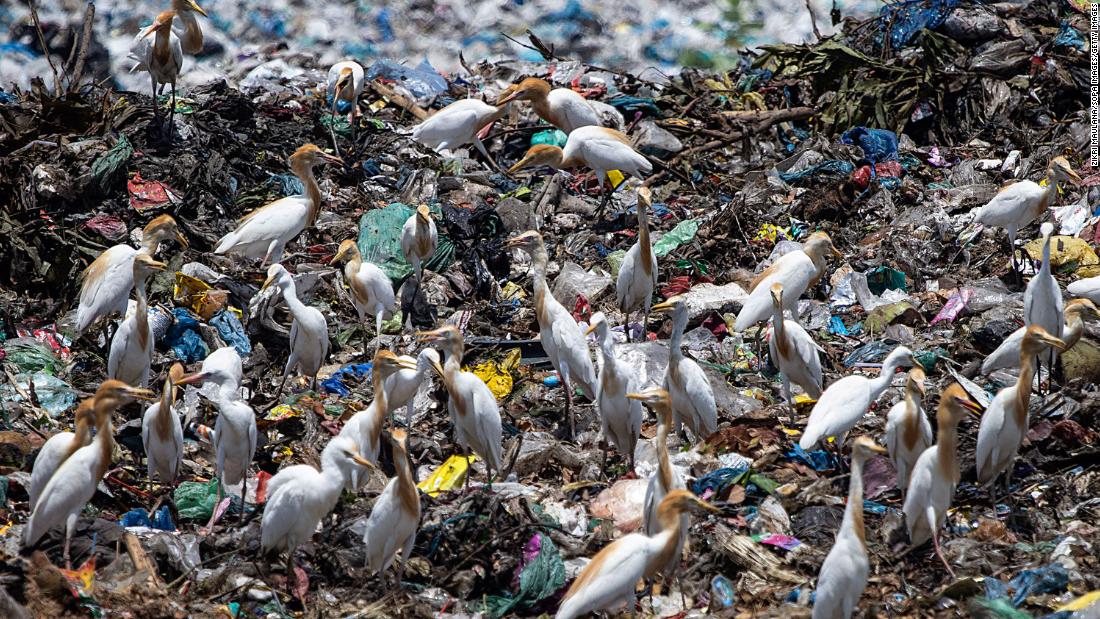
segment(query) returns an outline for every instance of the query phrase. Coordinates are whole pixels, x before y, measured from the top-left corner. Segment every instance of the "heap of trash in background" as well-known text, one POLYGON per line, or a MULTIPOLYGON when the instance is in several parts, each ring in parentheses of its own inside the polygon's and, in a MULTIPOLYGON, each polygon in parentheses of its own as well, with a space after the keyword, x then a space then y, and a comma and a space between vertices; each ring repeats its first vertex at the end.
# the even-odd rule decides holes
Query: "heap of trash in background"
MULTIPOLYGON (((1006 181, 1034 177, 1054 155, 1068 155, 1085 180, 1058 197, 1052 264, 1062 282, 1100 274, 1100 173, 1080 159, 1088 146, 1088 6, 1079 0, 988 4, 948 0, 891 4, 863 20, 819 10, 807 43, 763 45, 738 55, 734 45, 758 43, 767 22, 746 26, 755 9, 732 3, 640 4, 646 23, 628 23, 615 5, 571 2, 415 3, 400 8, 328 3, 303 16, 292 3, 204 3, 214 26, 205 52, 182 84, 174 145, 155 139, 145 82, 126 74, 125 49, 145 15, 127 3, 98 7, 85 71, 92 82, 55 99, 54 78, 21 5, 0 8, 10 31, 0 62, 0 333, 4 378, 0 383, 0 534, 4 588, 33 613, 93 614, 145 604, 152 615, 284 616, 286 593, 255 569, 259 522, 239 529, 233 506, 207 531, 216 503, 211 450, 203 432, 212 415, 191 387, 182 399, 188 434, 182 482, 172 496, 173 509, 144 485, 144 471, 128 453, 141 447, 138 413, 118 431, 122 453, 78 527, 73 555, 99 569, 52 580, 49 567, 20 560, 12 523, 25 518, 28 472, 36 450, 102 375, 104 341, 93 334, 75 345, 65 327, 81 269, 107 245, 131 241, 153 215, 172 212, 192 245, 166 258, 170 268, 152 282, 156 367, 200 361, 211 349, 231 344, 245 359, 247 385, 260 403, 273 395, 287 342, 272 305, 253 301, 263 277, 208 252, 238 215, 273 198, 300 192, 284 161, 302 142, 328 143, 331 128, 344 143, 346 164, 325 171, 326 208, 291 257, 299 294, 328 315, 334 349, 318 391, 289 394, 258 417, 261 433, 248 500, 263 503, 266 479, 287 463, 312 462, 340 416, 372 398, 360 345, 362 330, 328 261, 340 239, 353 238, 399 287, 411 272, 399 249, 400 226, 419 203, 429 204, 440 225, 440 247, 423 282, 427 305, 402 294, 402 312, 384 327, 386 345, 413 349, 400 325, 460 324, 470 345, 467 362, 501 401, 514 481, 494 484, 495 494, 446 492, 462 482, 466 463, 451 456, 447 416, 427 386, 418 394, 411 447, 425 512, 402 594, 361 576, 366 501, 337 505, 335 522, 304 547, 314 568, 300 597, 331 616, 533 616, 554 610, 566 584, 598 542, 636 529, 656 450, 643 445, 635 471, 601 472, 595 431, 564 444, 544 430, 561 409, 562 391, 540 348, 526 284, 528 270, 502 249, 506 236, 537 226, 549 240, 554 293, 582 322, 598 309, 614 316, 612 282, 633 233, 633 191, 618 192, 605 220, 591 227, 596 205, 576 176, 506 178, 463 156, 444 160, 409 140, 408 129, 429 112, 462 97, 495 94, 521 76, 538 75, 585 93, 657 164, 652 179, 661 297, 685 294, 692 315, 684 346, 708 368, 720 408, 721 430, 695 449, 674 451, 673 460, 699 495, 735 506, 736 515, 694 526, 682 586, 709 599, 709 613, 806 614, 814 577, 839 525, 847 484, 832 453, 797 448, 797 427, 755 330, 734 335, 731 323, 752 277, 815 229, 826 230, 845 256, 798 313, 828 356, 826 384, 904 344, 916 351, 936 390, 956 380, 979 400, 1012 380, 1007 374, 978 375, 979 361, 1020 325, 1022 295, 1008 277, 1002 236, 976 226, 973 215, 1006 181), (366 114, 353 145, 347 119, 330 117, 318 89, 329 63, 347 56, 367 66, 366 114), (357 29, 328 27, 353 18, 357 29)), ((1033 405, 1031 428, 1007 503, 991 506, 965 469, 943 547, 960 574, 952 581, 933 556, 895 557, 904 526, 893 468, 885 458, 871 459, 864 474, 873 577, 863 601, 880 613, 913 616, 1069 617, 1100 597, 1097 564, 1100 330, 1089 324, 1084 340, 1064 356, 1064 387, 1033 405)), ((58 2, 40 13, 50 49, 63 58, 81 27, 82 5, 58 2)), ((486 140, 496 161, 512 164, 533 143, 558 143, 564 136, 524 121, 524 129, 486 140)), ((667 359, 667 325, 657 341, 623 345, 620 351, 658 381, 667 359)), ((878 435, 895 388, 865 418, 859 429, 878 435)), ((657 595, 652 608, 663 617, 683 611, 679 595, 657 595)), ((642 441, 652 446, 656 423, 647 418, 642 441)), ((595 419, 593 407, 583 405, 581 427, 595 419)))

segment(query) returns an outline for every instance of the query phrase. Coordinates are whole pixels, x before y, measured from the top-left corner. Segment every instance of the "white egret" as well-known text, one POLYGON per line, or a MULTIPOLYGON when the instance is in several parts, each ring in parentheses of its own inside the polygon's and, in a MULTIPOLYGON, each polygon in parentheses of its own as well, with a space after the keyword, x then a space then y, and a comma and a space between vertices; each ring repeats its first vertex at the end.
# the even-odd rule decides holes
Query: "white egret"
POLYGON ((142 439, 147 461, 147 471, 150 481, 155 475, 162 483, 171 484, 175 482, 183 456, 184 437, 179 418, 172 410, 176 395, 176 382, 184 377, 184 367, 176 362, 170 367, 160 400, 150 405, 145 411, 142 421, 142 439))
MULTIPOLYGON (((637 191, 638 198, 637 207, 638 239, 628 250, 623 259, 616 281, 616 297, 617 305, 629 322, 629 314, 640 309, 643 311, 642 330, 642 340, 646 339, 648 320, 652 304, 652 297, 658 281, 657 257, 650 241, 648 222, 648 210, 651 205, 651 193, 648 187, 640 187, 637 191)), ((631 329, 628 323, 625 329, 629 338, 631 329)))
POLYGON ((939 530, 943 525, 960 477, 957 449, 957 425, 967 413, 979 414, 981 410, 980 406, 971 400, 961 385, 953 383, 941 395, 937 411, 938 432, 936 444, 926 449, 919 457, 911 472, 908 491, 904 500, 903 508, 912 547, 918 547, 932 538, 937 555, 954 579, 954 572, 943 555, 939 539, 939 530))
MULTIPOLYGON (((1050 256, 1050 247, 1053 225, 1049 222, 1045 222, 1040 226, 1043 241, 1042 262, 1038 273, 1028 282, 1024 296, 1024 320, 1026 326, 1038 325, 1055 338, 1061 338, 1064 326, 1064 309, 1061 288, 1051 273, 1050 256)), ((1052 371, 1057 354, 1053 347, 1046 357, 1049 375, 1052 371)), ((1041 376, 1042 362, 1039 362, 1039 372, 1041 376)))
POLYGON ((789 404, 793 406, 793 399, 790 388, 791 381, 800 386, 809 397, 817 400, 822 394, 823 374, 819 353, 823 351, 806 330, 795 320, 787 320, 784 314, 784 291, 782 283, 776 282, 770 286, 773 307, 772 330, 769 346, 769 354, 780 373, 783 382, 784 394, 789 404))
POLYGON ((925 374, 922 368, 915 367, 909 370, 903 400, 895 404, 888 412, 885 433, 888 450, 895 467, 898 487, 903 493, 907 490, 910 473, 920 455, 933 444, 932 427, 922 407, 922 400, 925 394, 925 374))
POLYGON ((143 41, 153 34, 154 40, 152 45, 142 50, 144 54, 132 70, 142 70, 149 73, 152 85, 152 96, 154 115, 158 115, 157 95, 166 83, 171 86, 170 115, 170 124, 175 111, 176 101, 176 84, 183 66, 183 52, 180 40, 172 31, 172 23, 178 13, 172 9, 158 14, 153 23, 138 34, 143 41))
POLYGON ((437 227, 426 205, 420 205, 414 214, 407 219, 402 228, 401 245, 402 252, 405 258, 413 267, 419 286, 422 281, 423 273, 423 262, 428 261, 435 252, 438 242, 437 227))
POLYGON ((80 402, 74 413, 75 432, 62 431, 54 434, 43 444, 35 460, 31 474, 29 490, 29 509, 33 510, 39 496, 52 476, 64 461, 79 449, 92 441, 90 429, 96 425, 94 398, 88 398, 80 402))
POLYGON ((734 327, 735 331, 742 331, 761 321, 766 321, 772 314, 771 286, 776 283, 782 284, 784 291, 784 310, 797 314, 798 302, 801 296, 821 279, 826 270, 826 258, 830 253, 838 257, 844 256, 833 245, 829 236, 823 232, 815 232, 808 237, 801 250, 792 251, 780 257, 770 266, 759 273, 750 284, 750 293, 736 319, 734 327))
POLYGON ((328 355, 329 347, 328 328, 327 321, 320 310, 306 305, 299 300, 296 293, 296 288, 292 275, 280 264, 272 264, 268 270, 268 277, 262 287, 261 291, 273 285, 279 288, 293 318, 290 331, 290 353, 276 397, 280 396, 288 376, 295 370, 312 380, 311 388, 316 390, 318 373, 328 355))
MULTIPOLYGON (((206 12, 193 0, 172 0, 171 7, 176 13, 176 17, 172 25, 172 34, 178 38, 181 49, 183 53, 194 55, 200 54, 204 46, 204 36, 195 13, 207 16, 206 12)), ((145 61, 153 44, 140 32, 135 38, 130 48, 128 59, 134 61, 135 65, 130 69, 130 73, 146 70, 145 61)))
POLYGON ((479 137, 480 132, 505 114, 507 106, 494 106, 476 99, 463 99, 454 102, 440 110, 416 126, 412 132, 412 138, 438 152, 449 151, 472 142, 495 168, 496 164, 479 137))
MULTIPOLYGON (((417 334, 418 340, 425 342, 439 342, 447 352, 445 364, 433 367, 440 376, 448 392, 448 408, 454 428, 456 442, 468 452, 472 451, 484 460, 487 468, 487 478, 491 483, 494 471, 500 473, 502 461, 502 424, 496 398, 485 383, 473 373, 462 371, 461 366, 464 350, 463 336, 457 328, 451 325, 445 325, 438 329, 417 334)), ((467 484, 469 479, 468 473, 465 478, 467 484)))
POLYGON ((681 515, 695 507, 717 513, 718 509, 685 490, 674 490, 662 500, 658 511, 661 530, 655 537, 637 533, 627 535, 602 548, 583 569, 566 592, 554 619, 572 619, 600 610, 614 610, 626 604, 632 612, 637 584, 640 580, 654 576, 664 568, 677 545, 682 525, 681 515))
POLYGON ((580 127, 602 125, 599 113, 589 105, 583 96, 569 88, 560 88, 552 89, 549 83, 542 79, 531 77, 511 85, 500 95, 497 104, 503 105, 514 100, 526 100, 531 102, 533 110, 540 118, 568 134, 580 127))
POLYGON ((682 422, 691 431, 696 441, 704 440, 718 430, 717 405, 709 379, 699 364, 684 355, 681 349, 682 338, 688 322, 687 306, 682 297, 676 296, 654 306, 652 311, 672 314, 673 325, 669 343, 669 361, 664 384, 670 395, 673 416, 674 430, 678 430, 682 422))
MULTIPOLYGON (((1065 320, 1061 338, 1065 344, 1063 351, 1071 349, 1080 340, 1084 333, 1085 319, 1090 318, 1096 319, 1100 317, 1100 310, 1090 299, 1075 299, 1066 303, 1063 313, 1065 320)), ((988 374, 997 369, 1014 368, 1019 367, 1021 346, 1027 327, 1023 326, 1012 333, 991 353, 984 360, 981 368, 982 374, 988 374)))
MULTIPOLYGON (((401 369, 411 365, 390 351, 381 349, 374 357, 372 364, 372 379, 374 398, 368 407, 353 414, 346 422, 339 435, 348 437, 355 441, 360 455, 371 462, 377 462, 380 448, 382 431, 389 409, 387 402, 387 393, 384 387, 385 380, 401 369)), ((358 470, 353 470, 350 482, 350 489, 357 489, 366 479, 365 475, 361 477, 358 470)))
POLYGON ((536 318, 539 326, 540 341, 553 366, 560 376, 565 394, 565 415, 568 420, 570 437, 575 436, 575 419, 572 409, 573 385, 575 381, 590 400, 595 400, 596 390, 596 376, 586 339, 572 314, 554 298, 546 279, 548 255, 541 235, 535 231, 528 231, 507 240, 505 247, 510 248, 520 248, 531 256, 533 273, 532 280, 536 318))
POLYGON ((154 343, 149 324, 147 290, 148 281, 153 274, 164 270, 168 266, 157 261, 147 254, 137 253, 133 262, 133 277, 136 302, 133 312, 125 317, 113 335, 110 345, 107 367, 107 378, 118 379, 128 384, 143 387, 147 385, 151 366, 154 343))
POLYGON ((371 572, 382 574, 393 561, 397 552, 401 551, 401 562, 396 577, 396 583, 400 584, 404 569, 412 553, 421 512, 419 492, 414 481, 406 445, 407 435, 403 429, 393 429, 390 434, 396 476, 389 481, 373 505, 363 536, 366 552, 366 565, 371 572))
POLYGON ((843 443, 844 436, 860 421, 868 409, 889 386, 897 369, 901 367, 911 367, 917 364, 911 350, 903 346, 898 346, 885 359, 879 376, 873 379, 857 375, 850 375, 840 379, 829 386, 814 405, 799 444, 802 449, 809 451, 819 443, 831 437, 838 437, 838 446, 843 443))
POLYGON ((330 68, 327 75, 327 95, 332 101, 331 109, 332 115, 336 116, 338 103, 342 101, 349 104, 348 119, 354 124, 361 114, 358 107, 358 101, 364 87, 364 69, 358 62, 348 60, 335 63, 330 68))
MULTIPOLYGON (((627 397, 634 401, 643 402, 654 411, 658 420, 656 446, 658 467, 648 482, 643 505, 642 520, 642 532, 651 537, 659 534, 663 527, 660 518, 660 506, 665 497, 673 491, 686 489, 686 483, 682 476, 671 464, 668 446, 668 438, 672 420, 672 410, 668 392, 663 389, 654 387, 640 393, 630 393, 627 397)), ((659 571, 663 574, 674 573, 679 564, 687 538, 689 524, 688 515, 683 513, 679 530, 680 534, 673 553, 668 557, 668 562, 659 571)))
MULTIPOLYGON (((383 320, 391 317, 396 308, 395 294, 390 280, 380 268, 372 263, 363 261, 355 240, 346 240, 341 243, 335 256, 331 259, 330 264, 345 261, 344 275, 351 294, 352 303, 357 312, 360 322, 365 322, 368 315, 375 317, 376 353, 381 346, 381 327, 383 320)), ((364 336, 364 354, 366 354, 367 340, 364 336)))
POLYGON ((876 445, 870 437, 859 436, 853 442, 849 491, 845 512, 833 546, 822 564, 818 576, 812 615, 813 619, 847 619, 852 616, 866 587, 869 570, 863 510, 863 482, 862 475, 864 462, 875 454, 886 453, 885 449, 876 445))
POLYGON ((640 401, 629 398, 628 393, 638 391, 640 381, 637 370, 617 360, 614 350, 615 345, 607 319, 601 311, 592 315, 586 335, 596 332, 603 360, 599 370, 599 390, 597 399, 601 420, 601 428, 605 443, 603 460, 606 464, 607 454, 606 444, 612 444, 629 463, 630 470, 634 470, 635 450, 640 433, 643 419, 642 405, 640 401))
POLYGON ((390 413, 402 407, 406 408, 405 419, 406 426, 411 423, 415 396, 420 386, 434 367, 442 363, 437 351, 430 348, 424 348, 416 358, 404 356, 399 357, 404 367, 386 379, 383 387, 386 393, 386 402, 390 413))
POLYGON ((219 372, 228 377, 219 385, 234 395, 239 393, 243 378, 243 363, 240 355, 233 346, 224 346, 210 353, 202 362, 199 374, 219 372))
POLYGON ((261 267, 269 262, 281 262, 287 244, 306 228, 314 224, 320 208, 322 196, 313 169, 317 165, 325 162, 343 164, 342 160, 338 157, 327 154, 314 144, 304 144, 289 157, 289 166, 305 187, 305 194, 285 197, 252 211, 239 219, 236 229, 222 238, 213 253, 234 255, 251 259, 262 259, 261 267))
POLYGON ((1075 281, 1069 284, 1066 289, 1069 294, 1073 296, 1086 298, 1095 303, 1100 303, 1100 276, 1096 276, 1075 281))

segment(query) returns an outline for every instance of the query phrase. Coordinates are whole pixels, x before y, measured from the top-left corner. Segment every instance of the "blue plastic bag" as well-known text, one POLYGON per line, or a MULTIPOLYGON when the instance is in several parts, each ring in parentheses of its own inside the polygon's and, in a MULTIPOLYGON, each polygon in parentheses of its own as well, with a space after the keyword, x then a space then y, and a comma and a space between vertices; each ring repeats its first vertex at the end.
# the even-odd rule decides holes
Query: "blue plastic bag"
POLYGON ((909 43, 919 31, 926 29, 933 29, 942 24, 953 9, 960 5, 960 0, 909 0, 889 3, 882 7, 878 21, 880 30, 879 41, 880 47, 884 40, 883 36, 888 34, 891 47, 898 49, 909 43))
POLYGON ((846 144, 854 144, 860 146, 864 152, 864 161, 871 164, 898 160, 898 140, 896 135, 893 131, 863 127, 855 127, 845 132, 840 138, 840 142, 846 144))
POLYGON ((199 331, 199 321, 189 309, 176 307, 172 311, 174 322, 169 328, 164 340, 167 345, 171 348, 177 359, 185 363, 192 363, 205 359, 208 353, 208 349, 199 331))
POLYGON ((373 63, 366 72, 365 80, 370 81, 380 77, 402 84, 417 100, 430 98, 446 93, 449 87, 447 80, 440 75, 425 58, 417 67, 406 66, 389 59, 380 59, 373 63))
POLYGON ((210 319, 209 324, 216 328, 222 340, 234 347, 241 357, 247 357, 252 351, 251 344, 242 324, 234 313, 223 308, 210 319))
POLYGON ((321 382, 321 388, 328 392, 344 397, 351 395, 351 388, 346 385, 345 381, 353 380, 358 383, 371 373, 372 367, 372 363, 365 363, 361 364, 350 364, 343 367, 336 371, 329 377, 321 382))

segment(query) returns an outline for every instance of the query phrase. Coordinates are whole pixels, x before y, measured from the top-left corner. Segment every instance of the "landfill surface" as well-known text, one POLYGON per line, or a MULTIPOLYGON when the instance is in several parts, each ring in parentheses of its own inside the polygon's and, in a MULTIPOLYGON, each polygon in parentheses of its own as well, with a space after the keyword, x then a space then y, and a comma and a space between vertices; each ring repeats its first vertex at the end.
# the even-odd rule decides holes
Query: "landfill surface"
MULTIPOLYGON (((637 234, 636 209, 646 186, 659 275, 653 302, 679 297, 690 313, 681 349, 703 367, 718 406, 718 430, 708 436, 670 433, 671 462, 690 490, 720 511, 691 513, 687 547, 674 575, 640 581, 627 611, 658 617, 810 617, 820 571, 845 515, 856 435, 884 444, 887 411, 903 399, 908 374, 901 370, 848 434, 804 450, 798 445, 815 402, 798 388, 788 404, 764 322, 739 331, 733 326, 759 273, 821 231, 839 250, 791 313, 820 348, 826 388, 846 375, 877 377, 889 352, 907 346, 927 375, 923 411, 935 429, 938 396, 956 381, 981 408, 1016 381, 1016 369, 981 370, 982 361, 1024 323, 1024 286, 1042 273, 1041 221, 1054 223, 1049 265, 1061 288, 1100 274, 1100 171, 1089 166, 1089 15, 1083 1, 977 3, 938 0, 890 4, 872 16, 818 5, 815 25, 788 4, 799 42, 760 44, 767 32, 731 36, 698 23, 743 22, 703 2, 637 10, 676 32, 640 35, 607 3, 414 3, 382 7, 329 3, 307 19, 295 3, 206 3, 209 50, 185 64, 171 130, 150 97, 146 75, 131 75, 124 57, 133 35, 153 17, 130 5, 97 6, 85 37, 85 6, 67 1, 40 7, 41 38, 24 5, 0 7, 10 31, 0 61, 0 414, 0 615, 7 617, 452 617, 553 616, 577 575, 601 548, 640 529, 646 486, 658 470, 657 419, 647 408, 635 454, 603 453, 599 407, 575 391, 576 436, 569 438, 562 382, 540 342, 531 258, 506 240, 534 228, 547 242, 550 289, 584 331, 597 311, 612 325, 616 354, 648 387, 664 383, 673 321, 654 312, 645 330, 616 303, 616 276, 637 234), (74 333, 81 273, 105 248, 140 243, 143 226, 164 213, 176 218, 186 245, 170 240, 154 258, 167 264, 148 284, 153 350, 150 388, 159 395, 172 363, 196 373, 209 352, 231 345, 244 360, 241 399, 253 408, 259 433, 244 496, 219 494, 211 435, 218 414, 216 386, 181 385, 174 409, 186 434, 181 470, 174 485, 148 479, 141 433, 143 402, 115 411, 111 461, 73 531, 70 570, 62 559, 63 526, 24 549, 31 474, 46 438, 73 427, 77 406, 105 380, 112 323, 74 333), (423 347, 414 334, 445 324, 460 327, 466 344, 462 366, 484 381, 499 404, 503 429, 503 476, 487 484, 484 462, 462 458, 443 383, 433 373, 387 422, 386 434, 404 428, 420 505, 419 529, 399 583, 366 567, 363 531, 395 463, 388 442, 364 486, 344 493, 288 564, 261 553, 261 529, 269 479, 288 465, 313 464, 347 419, 375 400, 370 364, 375 346, 415 357, 423 347), (508 86, 532 75, 580 93, 653 164, 648 179, 623 179, 602 211, 603 190, 588 170, 500 172, 470 145, 441 155, 412 139, 412 127, 451 102, 471 97, 494 103, 508 86), (303 192, 286 161, 307 142, 343 159, 317 169, 323 204, 314 224, 289 243, 281 263, 293 274, 299 298, 327 318, 329 350, 315 385, 295 373, 279 391, 290 348, 288 308, 265 285, 267 266, 212 251, 240 216, 273 200, 303 192), (1038 218, 1018 231, 1019 276, 1012 271, 1003 228, 979 224, 976 214, 1007 182, 1044 179, 1049 161, 1062 155, 1080 182, 1062 182, 1038 218), (360 320, 334 255, 347 238, 393 282, 398 308, 375 337, 373 318, 360 320), (355 126, 324 97, 328 65, 350 56, 368 70, 355 126), (425 204, 441 238, 420 283, 400 250, 401 226, 425 204), (333 22, 360 19, 369 35, 354 40, 333 22)), ((978 483, 975 461, 978 419, 964 419, 958 430, 959 481, 939 534, 943 560, 929 543, 910 548, 895 464, 878 454, 861 466, 869 580, 856 608, 859 616, 948 617, 1096 617, 1100 588, 1097 553, 1100 327, 1086 319, 1082 338, 1034 381, 1026 430, 1007 490, 978 483)), ((482 135, 492 160, 506 170, 533 144, 562 144, 566 136, 515 103, 482 135)), ((770 5, 745 5, 743 13, 772 15, 770 5)))

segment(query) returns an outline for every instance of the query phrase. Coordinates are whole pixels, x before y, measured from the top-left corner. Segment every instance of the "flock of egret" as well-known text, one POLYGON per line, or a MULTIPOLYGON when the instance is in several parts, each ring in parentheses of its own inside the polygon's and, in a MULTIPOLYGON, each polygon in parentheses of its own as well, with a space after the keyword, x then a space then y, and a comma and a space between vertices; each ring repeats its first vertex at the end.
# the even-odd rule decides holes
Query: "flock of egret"
MULTIPOLYGON (((651 311, 672 316, 669 363, 661 386, 644 386, 636 369, 616 356, 616 337, 604 312, 593 315, 586 331, 554 296, 547 280, 548 249, 537 230, 509 238, 506 246, 531 255, 533 300, 541 344, 564 384, 564 419, 572 438, 576 433, 575 390, 597 406, 604 443, 604 462, 611 447, 632 465, 646 406, 657 416, 657 469, 647 486, 641 531, 616 540, 597 553, 568 589, 556 616, 567 618, 632 602, 637 582, 650 577, 676 577, 693 510, 718 511, 686 490, 685 480, 669 461, 668 437, 684 428, 696 443, 718 431, 719 412, 707 374, 680 349, 689 311, 681 296, 652 304, 659 270, 648 231, 649 187, 637 188, 638 233, 616 280, 616 302, 624 317, 640 310, 643 339, 651 311), (597 372, 587 336, 594 336, 602 361, 597 372)), ((884 449, 864 435, 851 441, 851 486, 843 522, 819 575, 814 617, 849 617, 865 588, 869 566, 862 508, 862 467, 873 454, 888 453, 896 468, 912 545, 931 541, 948 571, 953 571, 941 549, 939 534, 959 480, 958 423, 982 408, 956 383, 939 395, 936 441, 923 406, 929 399, 925 375, 909 348, 898 347, 886 357, 878 377, 846 376, 824 387, 820 347, 797 319, 797 302, 825 276, 828 256, 841 256, 826 233, 814 232, 799 249, 781 257, 756 277, 733 326, 740 332, 768 320, 769 356, 781 374, 783 395, 793 405, 792 384, 815 401, 798 444, 805 450, 834 441, 838 448, 893 381, 896 369, 910 368, 901 401, 887 415, 884 449)), ((374 505, 364 533, 365 563, 372 572, 384 572, 400 553, 402 569, 413 547, 422 510, 406 446, 410 431, 393 425, 392 411, 405 407, 405 424, 412 421, 413 396, 431 372, 444 384, 456 445, 484 461, 487 482, 503 471, 500 405, 483 380, 462 368, 464 337, 454 325, 414 334, 423 348, 416 357, 400 356, 376 343, 372 358, 373 402, 349 418, 323 449, 320 469, 305 464, 285 467, 269 480, 261 525, 264 552, 285 552, 288 562, 332 510, 343 489, 359 489, 376 469, 382 445, 390 445, 397 472, 374 505)), ((111 462, 112 413, 130 400, 154 400, 149 389, 153 345, 147 314, 146 282, 165 265, 154 258, 167 241, 189 246, 172 217, 162 215, 144 227, 140 248, 120 244, 103 252, 84 272, 75 324, 82 334, 101 319, 122 315, 110 341, 106 380, 75 412, 75 431, 56 434, 43 447, 31 474, 30 513, 22 543, 31 547, 53 526, 66 526, 65 560, 75 520, 111 462)), ((531 77, 507 88, 493 105, 473 98, 455 102, 417 125, 410 137, 441 152, 472 144, 495 166, 481 138, 512 102, 527 101, 538 116, 569 134, 565 147, 533 146, 509 172, 530 167, 588 167, 603 186, 613 169, 644 179, 652 167, 623 134, 601 126, 599 113, 579 94, 531 77)), ((1042 265, 1025 290, 1025 325, 987 359, 982 371, 1019 366, 1019 381, 1000 391, 982 417, 977 439, 977 481, 991 485, 1001 475, 1007 480, 1028 426, 1028 403, 1041 357, 1049 363, 1080 338, 1084 319, 1100 315, 1090 299, 1071 300, 1063 309, 1062 293, 1050 270, 1050 224, 1042 224, 1044 247, 1042 265)), ((281 199, 246 214, 212 251, 268 267, 263 289, 275 288, 292 315, 288 355, 278 393, 290 377, 305 377, 314 388, 330 349, 326 315, 298 299, 293 276, 281 263, 288 245, 316 221, 323 199, 313 168, 343 160, 307 143, 288 158, 306 193, 281 199)), ((180 363, 168 367, 159 399, 148 406, 141 424, 149 477, 169 485, 177 482, 183 451, 182 428, 172 406, 182 385, 213 383, 217 388, 204 391, 219 413, 212 437, 220 494, 238 488, 243 499, 257 440, 256 412, 241 395, 242 362, 233 348, 220 348, 188 376, 180 363)), ((134 40, 135 69, 149 71, 155 89, 176 83, 184 54, 201 49, 203 37, 193 14, 206 14, 193 0, 176 1, 134 40)), ((1065 159, 1052 159, 1045 187, 1024 180, 1001 191, 978 215, 979 222, 1006 228, 1011 246, 1018 231, 1049 210, 1060 179, 1079 180, 1065 159)), ((360 322, 374 324, 376 336, 396 307, 392 284, 379 267, 363 259, 354 240, 343 241, 330 262, 344 264, 343 275, 360 322)), ((419 207, 402 228, 401 248, 418 282, 437 245, 437 226, 426 206, 419 207)), ((364 76, 361 66, 351 60, 332 66, 327 86, 335 114, 337 101, 347 101, 356 120, 364 76)))

